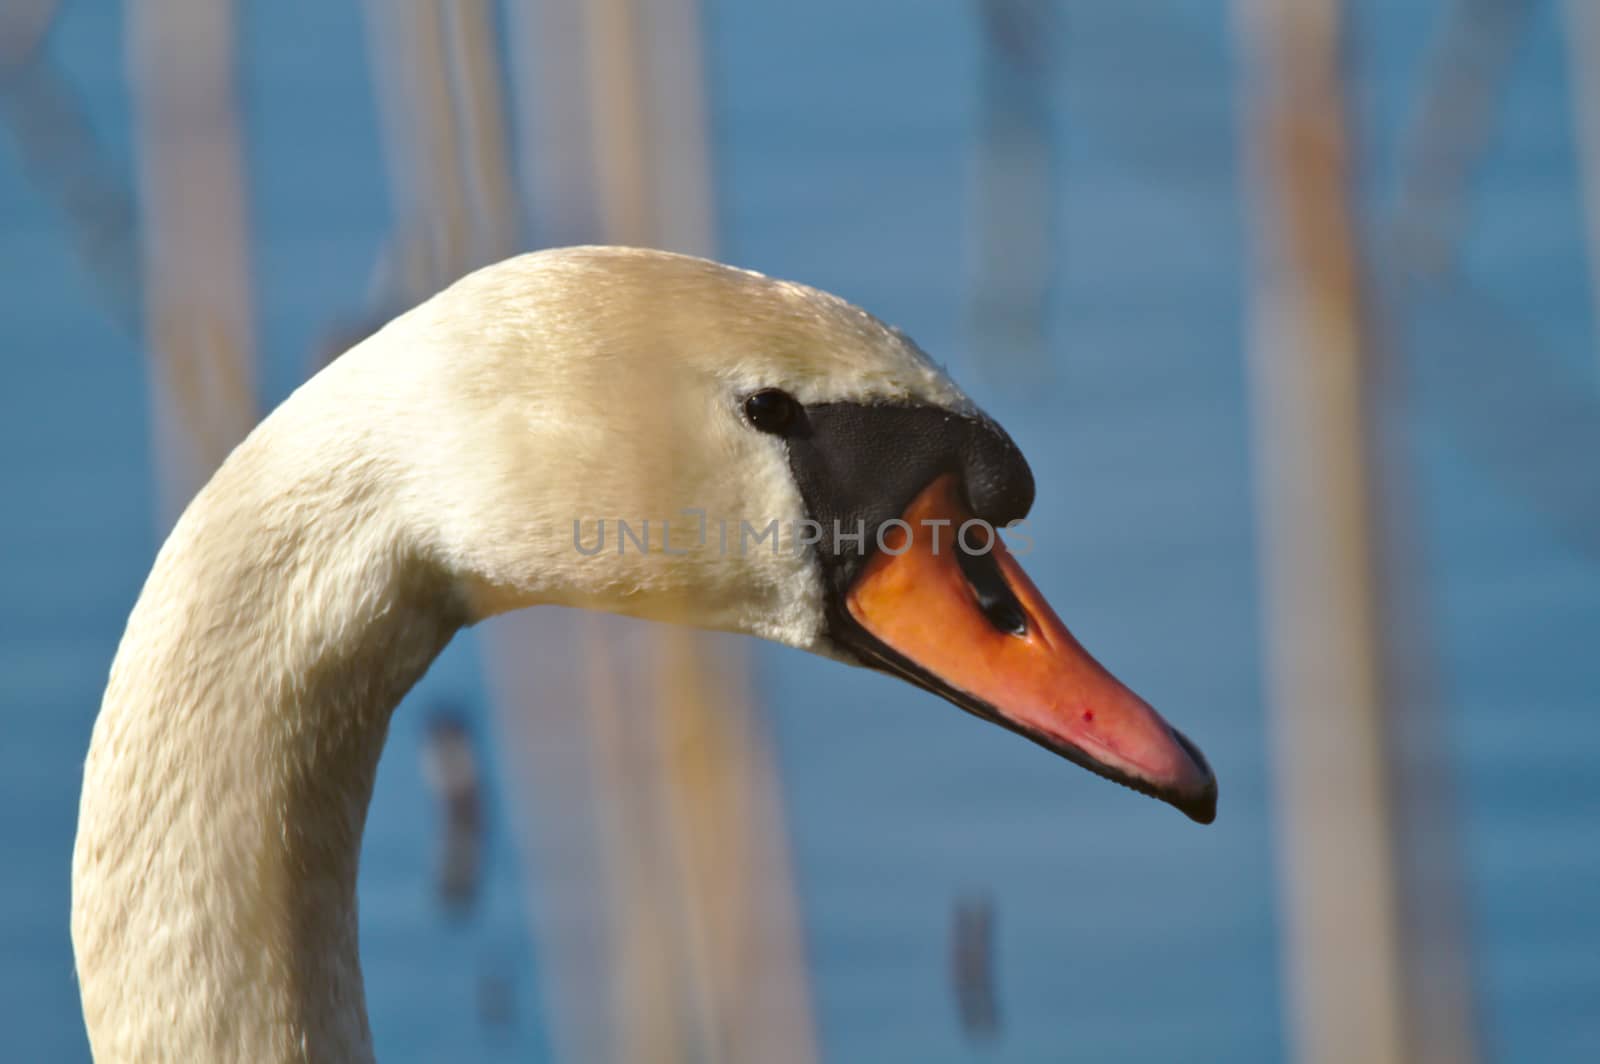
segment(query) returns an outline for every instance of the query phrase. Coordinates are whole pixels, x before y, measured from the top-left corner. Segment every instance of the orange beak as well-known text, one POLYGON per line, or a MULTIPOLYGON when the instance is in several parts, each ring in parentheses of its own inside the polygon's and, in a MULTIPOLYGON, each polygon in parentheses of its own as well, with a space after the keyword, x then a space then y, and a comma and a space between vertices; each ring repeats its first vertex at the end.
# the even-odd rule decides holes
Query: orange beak
POLYGON ((886 527, 881 545, 849 589, 845 605, 853 621, 885 649, 874 663, 946 697, 967 710, 1017 732, 1100 775, 1167 802, 1202 824, 1215 819, 1217 784, 1201 752, 1094 659, 1064 626, 996 534, 974 526, 962 542, 956 533, 970 518, 954 478, 946 475, 924 489, 902 516, 910 531, 896 524, 886 527))

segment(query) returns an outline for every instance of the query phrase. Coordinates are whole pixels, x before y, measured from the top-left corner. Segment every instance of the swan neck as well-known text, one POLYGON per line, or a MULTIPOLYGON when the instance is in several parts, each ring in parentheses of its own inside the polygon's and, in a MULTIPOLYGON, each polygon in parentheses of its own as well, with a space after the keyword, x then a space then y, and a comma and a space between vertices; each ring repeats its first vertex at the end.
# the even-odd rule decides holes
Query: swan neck
POLYGON ((119 648, 88 756, 74 864, 73 933, 86 1019, 96 1060, 372 1060, 357 946, 356 880, 361 835, 392 710, 466 619, 450 581, 408 548, 366 485, 330 479, 285 483, 254 466, 248 441, 197 499, 163 547, 119 648))

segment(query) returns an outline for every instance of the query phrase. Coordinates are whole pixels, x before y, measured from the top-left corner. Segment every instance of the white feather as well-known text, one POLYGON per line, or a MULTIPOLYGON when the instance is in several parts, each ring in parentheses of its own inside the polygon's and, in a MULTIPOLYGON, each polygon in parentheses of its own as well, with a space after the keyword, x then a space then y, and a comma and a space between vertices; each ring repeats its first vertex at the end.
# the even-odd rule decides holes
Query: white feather
MULTIPOLYGON (((72 930, 89 1036, 97 1061, 364 1061, 372 1058, 356 944, 356 866, 366 810, 391 711, 460 626, 501 611, 539 604, 574 605, 741 632, 820 651, 821 587, 814 560, 802 552, 706 548, 683 555, 635 551, 585 556, 572 546, 572 520, 670 520, 691 509, 758 528, 804 516, 780 442, 742 423, 739 398, 756 387, 782 387, 803 401, 914 399, 967 410, 971 403, 902 335, 834 296, 697 259, 629 249, 580 248, 526 255, 476 272, 363 342, 297 391, 237 448, 188 508, 159 554, 121 640, 88 755, 73 868, 72 930)), ((685 546, 694 520, 682 519, 672 545, 685 546)))

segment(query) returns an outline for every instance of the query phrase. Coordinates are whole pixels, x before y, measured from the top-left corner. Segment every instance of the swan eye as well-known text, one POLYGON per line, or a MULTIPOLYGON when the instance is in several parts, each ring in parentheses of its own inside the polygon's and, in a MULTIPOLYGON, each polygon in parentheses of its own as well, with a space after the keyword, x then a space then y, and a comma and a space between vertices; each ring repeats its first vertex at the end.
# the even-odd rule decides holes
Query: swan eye
POLYGON ((799 418, 801 411, 800 405, 793 397, 778 389, 765 389, 747 396, 743 407, 746 418, 754 428, 765 433, 780 434, 789 429, 799 418))

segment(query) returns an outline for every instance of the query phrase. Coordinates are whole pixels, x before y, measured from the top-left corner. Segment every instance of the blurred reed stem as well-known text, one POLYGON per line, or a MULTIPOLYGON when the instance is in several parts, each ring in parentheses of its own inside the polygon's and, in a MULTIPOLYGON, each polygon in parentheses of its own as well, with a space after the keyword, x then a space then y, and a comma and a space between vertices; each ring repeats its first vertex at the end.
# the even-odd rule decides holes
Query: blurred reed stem
POLYGON ((229 0, 127 0, 126 26, 137 152, 145 328, 150 366, 151 421, 159 487, 158 521, 165 530, 258 417, 245 181, 235 91, 235 10, 229 0))

